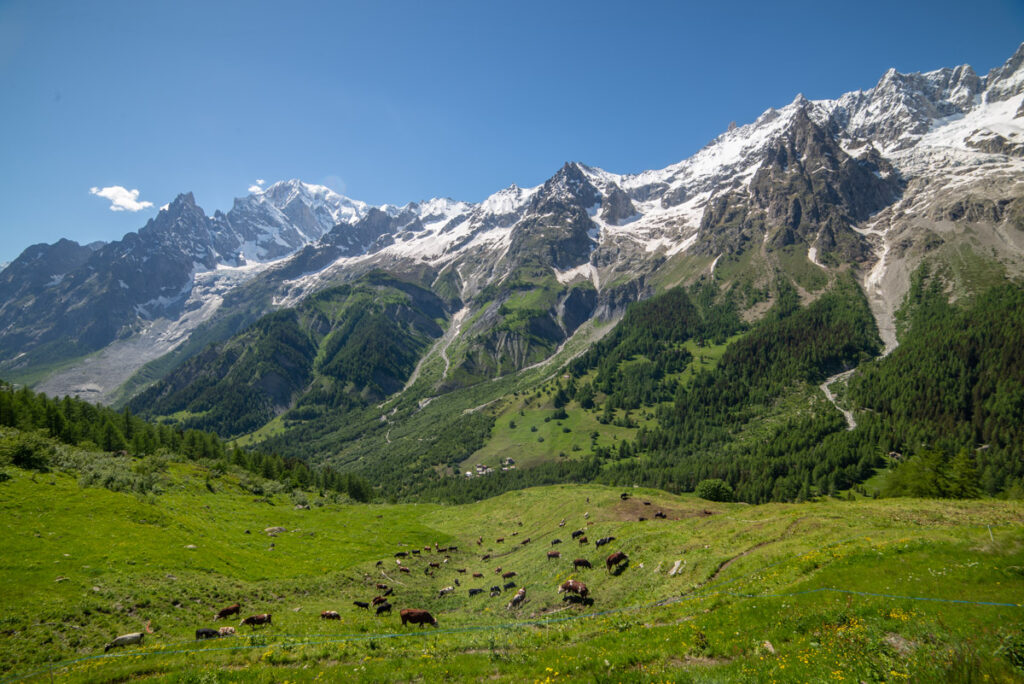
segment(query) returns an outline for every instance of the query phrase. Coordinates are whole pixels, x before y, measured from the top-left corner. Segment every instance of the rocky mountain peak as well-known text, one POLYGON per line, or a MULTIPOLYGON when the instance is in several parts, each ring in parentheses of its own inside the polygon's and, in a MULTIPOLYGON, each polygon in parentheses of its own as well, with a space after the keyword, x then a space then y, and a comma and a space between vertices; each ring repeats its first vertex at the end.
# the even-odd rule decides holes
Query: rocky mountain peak
POLYGON ((1022 43, 1013 55, 1000 67, 991 70, 985 79, 986 91, 986 99, 991 102, 1004 101, 1014 96, 1024 92, 1024 43, 1022 43))

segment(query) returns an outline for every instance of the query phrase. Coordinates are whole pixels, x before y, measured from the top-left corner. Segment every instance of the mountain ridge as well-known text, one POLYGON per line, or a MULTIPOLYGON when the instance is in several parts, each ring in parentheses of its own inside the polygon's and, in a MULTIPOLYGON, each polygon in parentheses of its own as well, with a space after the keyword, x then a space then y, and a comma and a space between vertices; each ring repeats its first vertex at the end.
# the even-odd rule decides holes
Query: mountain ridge
MULTIPOLYGON (((143 339, 154 328, 172 327, 177 336, 132 363, 136 367, 178 347, 203 324, 236 315, 223 309, 224 295, 205 295, 200 281, 224 283, 219 289, 257 312, 293 305, 314 292, 379 268, 421 279, 453 300, 474 301, 489 293, 498 311, 517 307, 515 293, 531 292, 543 305, 531 325, 554 325, 540 340, 518 337, 507 344, 525 346, 512 366, 484 364, 511 370, 549 355, 572 329, 558 313, 571 289, 588 284, 594 291, 573 318, 615 318, 624 304, 650 291, 649 280, 664 286, 679 271, 691 280, 701 268, 713 268, 726 255, 756 248, 762 253, 751 272, 732 279, 730 286, 763 287, 778 261, 777 250, 799 244, 809 262, 826 270, 854 264, 888 346, 896 344, 889 323, 917 262, 929 252, 936 230, 921 231, 920 216, 950 215, 950 207, 981 190, 1005 209, 981 239, 950 233, 948 241, 971 239, 988 247, 1002 240, 994 258, 1016 272, 1022 245, 1013 236, 1020 189, 1013 176, 1024 169, 1016 151, 1024 144, 1024 127, 1015 121, 1024 87, 1024 45, 1003 65, 980 78, 968 65, 911 75, 889 70, 873 88, 813 102, 800 95, 782 109, 768 109, 752 123, 730 129, 689 158, 660 170, 622 175, 571 161, 545 183, 525 190, 512 185, 475 204, 444 199, 374 207, 298 181, 281 182, 237 201, 231 211, 208 217, 184 196, 175 200, 178 216, 161 213, 128 242, 155 236, 170 265, 159 289, 141 298, 110 293, 123 277, 85 290, 91 296, 104 295, 106 324, 88 336, 45 321, 55 300, 86 298, 62 281, 30 296, 23 292, 0 309, 0 344, 9 356, 0 372, 17 374, 62 357, 74 368, 39 386, 53 392, 75 392, 85 365, 74 358, 126 340, 143 339)), ((95 377, 99 398, 112 396, 111 382, 95 377)), ((108 255, 131 249, 106 245, 108 255)), ((503 314, 489 317, 497 326, 508 317, 503 314)))

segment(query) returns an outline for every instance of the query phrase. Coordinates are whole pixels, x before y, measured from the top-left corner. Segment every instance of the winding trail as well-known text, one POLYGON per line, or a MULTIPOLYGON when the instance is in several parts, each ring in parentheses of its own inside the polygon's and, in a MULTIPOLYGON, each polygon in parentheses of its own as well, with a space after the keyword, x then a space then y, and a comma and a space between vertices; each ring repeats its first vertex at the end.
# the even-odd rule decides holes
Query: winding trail
POLYGON ((847 379, 856 369, 852 369, 834 375, 828 378, 820 387, 826 397, 844 416, 848 425, 847 430, 852 430, 856 428, 857 424, 852 412, 841 407, 837 402, 834 394, 830 389, 830 385, 838 381, 847 379))

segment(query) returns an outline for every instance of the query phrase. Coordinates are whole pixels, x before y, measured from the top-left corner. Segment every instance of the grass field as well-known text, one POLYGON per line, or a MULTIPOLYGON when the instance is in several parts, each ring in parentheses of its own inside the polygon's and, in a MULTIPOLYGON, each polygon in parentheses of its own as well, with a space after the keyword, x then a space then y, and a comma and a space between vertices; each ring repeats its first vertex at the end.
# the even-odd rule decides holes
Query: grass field
POLYGON ((2 615, 0 681, 47 680, 51 673, 65 681, 290 681, 373 680, 843 681, 1017 681, 1024 656, 1024 506, 1016 502, 841 501, 759 506, 720 504, 648 490, 616 490, 595 486, 559 486, 519 491, 470 505, 342 505, 311 497, 311 510, 297 510, 289 497, 254 498, 230 475, 218 477, 191 464, 170 464, 164 494, 142 497, 80 486, 72 475, 8 470, 12 478, 0 484, 2 615), (195 628, 219 626, 212 618, 217 609, 238 601, 245 615, 270 612, 273 626, 215 641, 193 641, 195 628), (499 565, 528 593, 519 610, 505 609, 511 594, 468 596, 468 590, 500 584, 499 565), (351 604, 375 596, 377 581, 393 586, 394 615, 377 617, 351 604), (565 604, 555 588, 569 576, 586 581, 593 604, 565 604), (440 623, 436 629, 400 626, 396 611, 404 607, 428 608, 440 623), (405 560, 409 574, 399 573, 393 553, 428 547, 458 545, 447 563, 433 550, 405 560), (103 653, 103 645, 117 635, 146 629, 153 629, 142 645, 103 653), (605 571, 603 557, 619 549, 629 555, 629 564, 618 576, 605 571), (595 569, 572 571, 572 558, 590 559, 595 569), (324 622, 317 615, 327 609, 340 611, 343 620, 324 622), (575 528, 590 538, 584 547, 569 538, 575 528), (616 539, 598 551, 592 542, 606 535, 616 539), (274 525, 288 530, 272 538, 263 530, 274 525), (438 599, 439 588, 456 585, 455 593, 438 599), (562 559, 547 559, 549 549, 560 550, 562 559), (429 561, 441 564, 428 576, 429 561))

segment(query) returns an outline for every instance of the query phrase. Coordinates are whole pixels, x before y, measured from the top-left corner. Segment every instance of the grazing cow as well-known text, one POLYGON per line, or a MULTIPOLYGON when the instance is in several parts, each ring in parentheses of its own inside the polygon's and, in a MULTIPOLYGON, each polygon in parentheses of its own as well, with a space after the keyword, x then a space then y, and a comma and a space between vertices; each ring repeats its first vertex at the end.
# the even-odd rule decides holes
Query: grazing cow
POLYGON ((651 502, 649 501, 642 501, 643 505, 648 506, 652 505, 651 504, 651 502))
POLYGON ((456 571, 461 574, 465 574, 467 573, 467 569, 465 568, 460 568, 456 569, 456 571))
POLYGON ((559 586, 558 593, 564 593, 566 592, 576 594, 582 598, 586 598, 588 594, 588 589, 585 584, 577 580, 570 579, 564 582, 559 586))
POLYGON ((382 596, 378 596, 374 598, 373 597, 372 602, 371 602, 373 606, 377 606, 379 605, 387 602, 387 599, 382 596))
POLYGON ((383 565, 383 561, 379 560, 376 563, 376 567, 380 567, 383 565))
POLYGON ((589 519, 589 512, 585 512, 584 514, 584 518, 587 519, 589 519))
POLYGON ((515 582, 510 581, 503 585, 503 590, 508 590, 517 586, 515 582))
POLYGON ((620 499, 624 501, 629 499, 630 497, 629 493, 623 492, 624 493, 620 494, 620 499))
POLYGON ((423 551, 428 553, 431 551, 431 547, 429 546, 425 546, 424 548, 423 546, 423 551))
POLYGON ((414 555, 420 555, 421 551, 418 549, 414 549, 410 552, 414 555))
POLYGON ((571 533, 571 538, 575 540, 579 537, 584 535, 586 533, 582 530, 577 530, 571 533))
POLYGON ((448 547, 448 551, 453 552, 454 552, 458 551, 458 547, 453 545, 448 547))
POLYGON ((248 617, 242 620, 239 625, 240 626, 249 625, 254 631, 256 626, 272 624, 271 618, 271 614, 256 614, 248 617))
POLYGON ((388 588, 380 595, 386 597, 387 597, 393 594, 394 592, 393 588, 388 588))
POLYGON ((556 559, 560 558, 560 552, 556 550, 557 551, 548 551, 547 553, 547 557, 549 560, 552 559, 556 559))
POLYGON ((144 632, 137 632, 123 635, 117 637, 111 642, 105 645, 104 652, 106 652, 115 647, 121 647, 129 645, 141 644, 144 637, 144 632))
POLYGON ((454 586, 449 586, 441 589, 439 592, 438 598, 441 598, 451 593, 455 590, 454 586))
POLYGON ((607 557, 606 562, 607 570, 610 572, 612 568, 623 562, 628 561, 628 557, 623 551, 618 551, 607 557))
POLYGON ((638 521, 642 522, 647 520, 647 518, 642 516, 641 515, 638 519, 638 521))
POLYGON ((511 610, 512 609, 518 607, 525 599, 526 593, 524 588, 520 588, 512 599, 507 605, 507 609, 511 610))
POLYGON ((365 609, 368 609, 370 605, 368 602, 360 601, 356 600, 358 601, 353 601, 353 604, 358 607, 365 609))
POLYGON ((612 536, 608 536, 597 540, 595 543, 595 547, 598 548, 616 539, 612 536))
POLYGON ((478 537, 477 544, 479 546, 483 545, 482 544, 482 537, 478 537))
POLYGON ((502 543, 504 542, 504 538, 502 537, 503 538, 498 538, 496 539, 496 543, 502 543))
POLYGON ((663 519, 667 518, 667 516, 663 511, 659 511, 657 512, 656 512, 654 517, 663 519))
POLYGON ((578 539, 580 545, 584 545, 588 543, 588 538, 585 536, 583 536, 578 539))
POLYGON ((427 624, 437 627, 437 621, 428 611, 417 609, 402 609, 400 613, 402 625, 411 624, 417 624, 421 626, 427 624))
POLYGON ((385 613, 391 613, 392 605, 388 602, 379 605, 376 610, 376 615, 379 616, 385 613))
POLYGON ((218 630, 209 628, 200 628, 196 630, 195 635, 196 640, 199 640, 215 638, 219 638, 220 634, 218 630))
POLYGON ((233 626, 221 626, 218 631, 221 637, 233 636, 237 633, 233 626))
POLYGON ((500 595, 501 593, 500 587, 490 591, 490 597, 495 597, 500 595))
POLYGON ((566 519, 564 518, 559 522, 558 526, 560 527, 564 527, 566 524, 566 519))
POLYGON ((475 588, 473 589, 469 589, 468 593, 469 593, 470 598, 471 597, 484 592, 484 590, 479 588, 475 588))
POLYGON ((217 620, 225 618, 229 616, 239 614, 240 610, 240 604, 236 603, 232 605, 227 607, 220 610, 215 617, 217 620))
POLYGON ((518 574, 514 571, 509 571, 502 573, 501 577, 503 578, 501 579, 508 579, 517 575, 518 574))
POLYGON ((473 578, 481 578, 483 577, 483 573, 477 572, 472 573, 472 575, 473 578))
POLYGON ((403 558, 408 557, 409 554, 405 551, 401 551, 394 554, 395 558, 403 558))
POLYGON ((552 546, 563 543, 562 542, 562 540, 558 538, 556 538, 551 541, 551 544, 552 546))
POLYGON ((429 562, 429 567, 433 568, 438 569, 442 566, 440 562, 429 562))
POLYGON ((399 570, 401 572, 409 574, 411 571, 408 567, 400 567, 399 570))
POLYGON ((495 574, 499 574, 502 572, 502 568, 503 567, 499 566, 495 568, 495 574))
POLYGON ((528 537, 520 542, 521 545, 525 545, 531 542, 531 538, 528 537))
POLYGON ((491 556, 492 555, 488 554, 484 554, 486 555, 483 555, 481 560, 484 561, 490 560, 491 556))
POLYGON ((588 560, 584 559, 574 559, 573 564, 574 568, 585 568, 589 569, 593 567, 588 560))
POLYGON ((376 588, 380 590, 386 590, 390 587, 386 584, 382 583, 376 583, 376 588))
POLYGON ((341 620, 339 613, 336 611, 330 610, 322 611, 320 615, 321 619, 330 620, 341 620))

